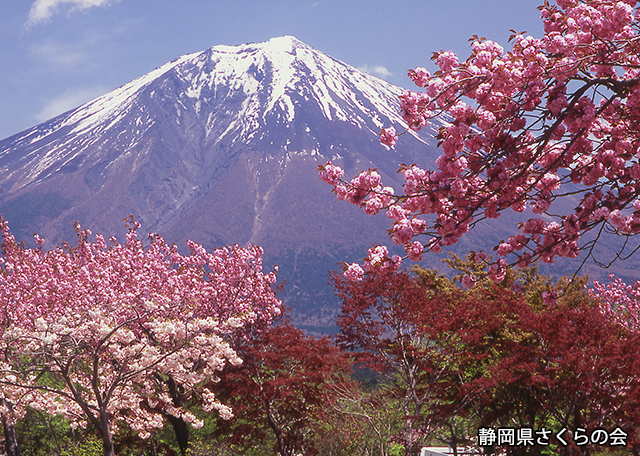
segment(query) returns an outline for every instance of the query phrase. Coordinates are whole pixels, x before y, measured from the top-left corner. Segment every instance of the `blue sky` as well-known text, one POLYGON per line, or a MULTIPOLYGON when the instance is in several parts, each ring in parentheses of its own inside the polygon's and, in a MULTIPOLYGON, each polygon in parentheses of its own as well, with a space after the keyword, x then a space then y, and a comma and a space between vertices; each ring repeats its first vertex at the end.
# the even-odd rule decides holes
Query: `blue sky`
POLYGON ((180 0, 0 0, 0 138, 7 137, 103 94, 181 55, 199 51, 215 45, 265 41, 274 36, 291 35, 332 56, 404 87, 412 87, 406 76, 407 69, 419 66, 432 67, 429 59, 433 51, 451 49, 464 58, 469 52, 467 40, 474 34, 495 40, 505 46, 511 28, 540 38, 542 30, 537 7, 543 0, 424 0, 420 1, 386 0, 180 0))

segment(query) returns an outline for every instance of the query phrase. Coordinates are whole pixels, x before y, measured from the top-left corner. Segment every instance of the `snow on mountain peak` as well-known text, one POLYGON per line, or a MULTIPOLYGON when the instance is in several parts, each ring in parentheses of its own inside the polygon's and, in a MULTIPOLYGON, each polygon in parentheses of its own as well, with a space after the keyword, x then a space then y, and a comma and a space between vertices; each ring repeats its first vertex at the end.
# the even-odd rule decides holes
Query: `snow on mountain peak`
MULTIPOLYGON (((165 132, 177 127, 191 138, 194 150, 204 150, 219 144, 251 144, 259 149, 269 148, 287 151, 290 143, 281 129, 296 124, 301 137, 311 138, 320 119, 345 122, 367 133, 373 142, 382 127, 393 125, 401 131, 404 124, 399 114, 397 97, 403 90, 387 82, 364 73, 311 47, 291 36, 281 36, 262 42, 233 46, 221 45, 199 52, 182 56, 76 109, 26 131, 6 142, 9 148, 22 147, 32 151, 11 166, 14 170, 23 169, 15 185, 23 186, 51 175, 76 161, 118 161, 132 152, 147 154, 151 148, 137 146, 148 142, 147 132, 152 129, 165 132)), ((318 151, 318 141, 309 139, 304 146, 318 151)), ((325 134, 326 149, 333 148, 325 134)), ((408 134, 425 142, 412 131, 408 134)), ((0 162, 4 152, 0 147, 0 162)))
POLYGON ((253 43, 234 46, 220 45, 201 52, 182 56, 123 86, 77 109, 62 124, 72 127, 75 133, 87 132, 95 127, 114 126, 131 107, 137 95, 153 83, 174 77, 180 80, 185 94, 196 102, 195 110, 213 100, 220 101, 220 96, 233 97, 242 94, 246 97, 237 116, 237 125, 230 125, 228 133, 243 124, 238 134, 246 134, 263 123, 265 117, 276 110, 283 116, 283 121, 291 122, 296 114, 294 96, 314 99, 324 116, 330 120, 336 119, 353 123, 371 130, 371 121, 378 130, 390 119, 395 123, 402 123, 395 107, 400 89, 328 56, 303 43, 292 36, 282 36, 260 43, 253 43), (387 118, 384 122, 379 119, 380 114, 387 118))

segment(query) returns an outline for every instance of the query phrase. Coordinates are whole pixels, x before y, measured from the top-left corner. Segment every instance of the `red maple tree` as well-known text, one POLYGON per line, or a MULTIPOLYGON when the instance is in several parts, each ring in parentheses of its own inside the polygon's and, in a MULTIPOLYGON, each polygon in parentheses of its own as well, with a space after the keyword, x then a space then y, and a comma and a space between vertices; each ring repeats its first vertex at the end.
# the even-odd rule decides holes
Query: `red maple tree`
MULTIPOLYGON (((462 289, 432 271, 421 270, 416 277, 404 272, 364 275, 362 282, 349 281, 340 276, 333 278, 342 301, 339 342, 343 347, 356 351, 356 359, 392 376, 396 396, 404 397, 399 406, 403 408, 405 424, 401 439, 408 454, 416 454, 427 437, 438 437, 452 446, 469 443, 470 436, 454 430, 455 420, 464 419, 476 429, 507 427, 553 430, 555 434, 566 427, 567 446, 552 438, 548 443, 559 454, 590 454, 593 445, 577 446, 583 442, 571 433, 581 428, 591 431, 602 428, 612 431, 618 427, 627 434, 625 450, 639 451, 638 433, 640 398, 638 336, 604 314, 595 300, 584 291, 585 280, 553 284, 532 270, 508 273, 502 284, 497 285, 486 279, 470 290, 462 289), (561 290, 565 291, 555 299, 548 298, 561 290), (451 429, 447 437, 441 433, 444 428, 451 429)), ((509 455, 539 454, 541 446, 522 445, 505 448, 509 455)))
POLYGON ((326 383, 351 372, 351 365, 347 356, 326 338, 317 339, 306 335, 303 331, 294 327, 285 316, 271 326, 255 327, 253 332, 235 345, 244 363, 240 366, 228 366, 220 383, 216 386, 221 390, 220 397, 224 397, 233 408, 235 418, 229 422, 220 422, 219 431, 230 436, 233 442, 247 445, 264 440, 270 435, 275 437, 278 454, 288 456, 309 450, 313 447, 312 427, 321 408, 327 403, 326 394, 330 393, 326 383))

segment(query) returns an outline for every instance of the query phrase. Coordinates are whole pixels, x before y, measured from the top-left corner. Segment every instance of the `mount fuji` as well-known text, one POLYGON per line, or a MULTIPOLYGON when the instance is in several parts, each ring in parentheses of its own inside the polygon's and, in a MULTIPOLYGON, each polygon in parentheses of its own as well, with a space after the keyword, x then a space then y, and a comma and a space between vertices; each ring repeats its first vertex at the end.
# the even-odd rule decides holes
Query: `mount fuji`
POLYGON ((284 300, 293 309, 294 321, 309 328, 331 326, 337 312, 331 288, 326 286, 327 270, 338 268, 337 262, 358 260, 372 243, 386 241, 387 218, 366 216, 356 207, 336 200, 329 187, 317 179, 316 166, 330 160, 343 166, 348 174, 374 167, 399 190, 401 183, 395 173, 399 162, 427 165, 437 156, 434 137, 440 124, 402 135, 394 151, 380 144, 377 136, 382 127, 391 126, 404 130, 397 97, 404 90, 353 68, 287 35, 264 42, 235 46, 216 46, 198 53, 182 56, 103 96, 0 142, 0 211, 17 237, 28 240, 35 231, 46 239, 46 248, 74 238, 73 221, 107 236, 115 235, 121 239, 125 229, 121 219, 133 214, 142 225, 142 231, 157 232, 179 245, 188 238, 211 248, 231 243, 263 245, 267 261, 280 265, 279 277, 285 279, 284 300))

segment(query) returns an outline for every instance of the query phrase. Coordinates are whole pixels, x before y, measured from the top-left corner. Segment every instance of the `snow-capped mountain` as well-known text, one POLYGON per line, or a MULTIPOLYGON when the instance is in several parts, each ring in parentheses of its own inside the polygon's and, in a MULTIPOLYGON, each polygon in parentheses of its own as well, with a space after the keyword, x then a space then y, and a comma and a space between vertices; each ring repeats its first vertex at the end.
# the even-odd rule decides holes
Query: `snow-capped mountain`
POLYGON ((330 138, 315 138, 309 124, 319 119, 349 123, 374 136, 385 126, 402 124, 397 104, 398 88, 321 53, 290 36, 284 36, 266 42, 237 46, 217 46, 202 52, 183 56, 91 102, 2 142, 0 156, 2 168, 0 176, 4 191, 14 192, 28 185, 41 181, 70 166, 75 167, 88 162, 96 163, 106 158, 105 170, 112 168, 133 150, 144 149, 141 160, 154 149, 140 147, 148 136, 161 128, 188 130, 190 146, 196 141, 200 149, 228 148, 238 143, 265 146, 269 149, 304 151, 314 156, 328 145, 330 138), (304 123, 302 132, 295 131, 295 139, 282 134, 282 128, 300 127, 304 123), (121 152, 112 158, 106 149, 116 149, 121 152), (16 157, 14 149, 25 152, 16 157))
POLYGON ((217 46, 201 52, 182 56, 93 101, 0 142, 0 211, 18 237, 28 237, 36 230, 51 246, 73 238, 72 221, 106 235, 123 233, 122 219, 133 213, 147 231, 157 231, 178 244, 188 237, 209 247, 235 242, 263 244, 267 255, 281 259, 284 275, 302 274, 304 262, 323 254, 334 270, 343 253, 351 251, 362 257, 362 247, 383 240, 387 221, 362 215, 357 208, 336 201, 327 185, 318 181, 315 166, 330 159, 343 165, 351 173, 374 166, 392 180, 399 162, 433 162, 433 134, 439 127, 435 124, 419 136, 412 132, 402 136, 394 152, 379 144, 378 133, 382 127, 392 125, 403 131, 397 97, 403 90, 330 57, 287 35, 264 42, 235 46, 217 46))

